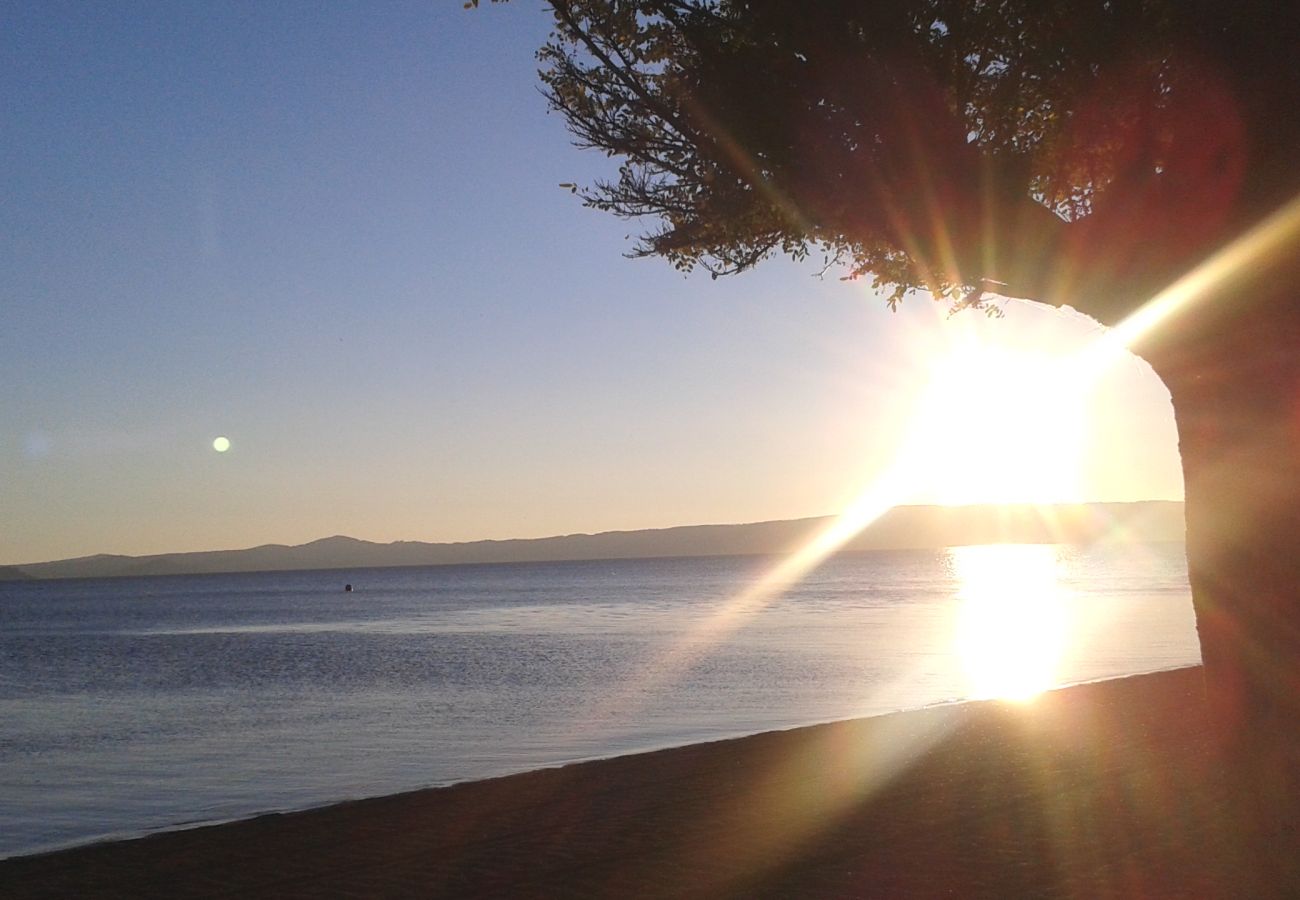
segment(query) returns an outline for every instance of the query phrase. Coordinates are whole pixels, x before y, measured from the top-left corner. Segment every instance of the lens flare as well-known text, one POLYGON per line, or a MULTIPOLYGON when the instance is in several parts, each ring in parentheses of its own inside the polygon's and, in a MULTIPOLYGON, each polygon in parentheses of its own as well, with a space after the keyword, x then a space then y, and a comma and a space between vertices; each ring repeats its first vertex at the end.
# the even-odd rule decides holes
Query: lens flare
POLYGON ((1249 271, 1264 268, 1276 260, 1294 252, 1300 237, 1300 197, 1296 197, 1228 245, 1215 253, 1164 289, 1109 332, 1106 338, 1098 344, 1097 351, 1113 353, 1120 348, 1131 348, 1173 316, 1183 314, 1190 308, 1209 299, 1249 271))

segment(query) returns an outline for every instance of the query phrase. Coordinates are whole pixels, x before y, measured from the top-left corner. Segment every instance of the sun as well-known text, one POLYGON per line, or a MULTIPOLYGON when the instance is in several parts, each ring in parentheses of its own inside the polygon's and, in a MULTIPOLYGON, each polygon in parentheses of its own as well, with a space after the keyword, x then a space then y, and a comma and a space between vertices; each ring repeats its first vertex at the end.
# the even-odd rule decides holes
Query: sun
POLYGON ((909 445, 923 463, 924 481, 919 490, 925 501, 947 505, 986 503, 1052 503, 1081 501, 1082 461, 1085 436, 1086 379, 1080 367, 1070 358, 985 343, 972 343, 943 354, 933 362, 929 381, 923 392, 909 445))

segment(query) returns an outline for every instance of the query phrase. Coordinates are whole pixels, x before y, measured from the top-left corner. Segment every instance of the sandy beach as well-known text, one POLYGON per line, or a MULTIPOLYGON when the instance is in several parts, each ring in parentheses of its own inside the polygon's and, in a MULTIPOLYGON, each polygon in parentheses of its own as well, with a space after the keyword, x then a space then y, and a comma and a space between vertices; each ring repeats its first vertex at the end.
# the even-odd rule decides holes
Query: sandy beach
POLYGON ((1191 668, 1061 689, 1027 704, 965 703, 672 749, 104 844, 0 862, 0 895, 7 897, 1081 897, 1200 897, 1265 895, 1272 886, 1244 858, 1229 820, 1200 701, 1201 671, 1191 668))

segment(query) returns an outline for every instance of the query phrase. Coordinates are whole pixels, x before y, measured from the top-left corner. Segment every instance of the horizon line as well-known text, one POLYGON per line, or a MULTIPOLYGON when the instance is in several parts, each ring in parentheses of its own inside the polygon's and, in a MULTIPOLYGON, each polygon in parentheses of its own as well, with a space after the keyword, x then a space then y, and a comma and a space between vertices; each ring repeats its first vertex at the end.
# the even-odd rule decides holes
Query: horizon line
MULTIPOLYGON (((300 543, 268 542, 250 545, 192 550, 171 550, 137 554, 101 552, 33 561, 0 563, 0 568, 21 568, 100 559, 122 559, 143 560, 173 556, 247 552, 262 549, 295 549, 337 539, 344 539, 378 547, 388 547, 404 544, 451 547, 485 544, 541 541, 669 531, 683 529, 740 527, 805 522, 834 517, 838 513, 824 513, 815 515, 736 522, 710 522, 641 527, 614 528, 597 531, 580 531, 526 536, 475 538, 456 540, 397 539, 389 541, 374 540, 341 533, 314 538, 300 543)), ((889 510, 918 509, 952 510, 980 508, 1016 509, 1097 506, 1128 506, 1142 504, 1183 504, 1186 500, 1149 498, 1140 500, 1067 501, 1043 503, 1030 502, 941 504, 935 503, 898 504, 889 510)))

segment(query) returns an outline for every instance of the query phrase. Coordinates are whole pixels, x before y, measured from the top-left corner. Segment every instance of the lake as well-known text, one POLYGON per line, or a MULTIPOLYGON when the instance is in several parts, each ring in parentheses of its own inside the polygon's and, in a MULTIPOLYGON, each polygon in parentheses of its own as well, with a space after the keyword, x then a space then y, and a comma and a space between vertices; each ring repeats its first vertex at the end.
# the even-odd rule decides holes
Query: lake
POLYGON ((742 557, 569 562, 0 583, 0 857, 103 839, 484 777, 592 758, 983 696, 1028 696, 1045 687, 1198 663, 1199 653, 1181 544, 1101 546, 1020 545, 840 554, 781 592, 762 588, 779 559, 742 557))

